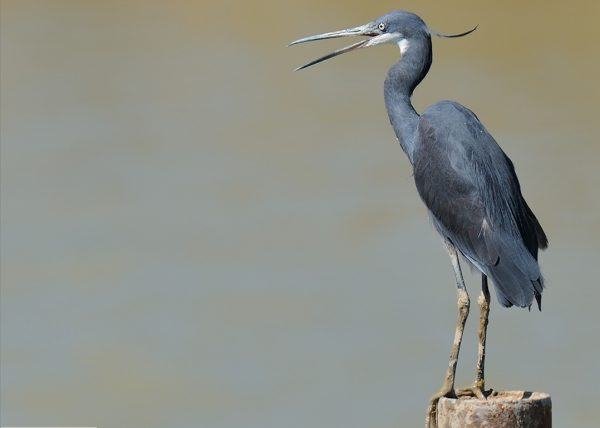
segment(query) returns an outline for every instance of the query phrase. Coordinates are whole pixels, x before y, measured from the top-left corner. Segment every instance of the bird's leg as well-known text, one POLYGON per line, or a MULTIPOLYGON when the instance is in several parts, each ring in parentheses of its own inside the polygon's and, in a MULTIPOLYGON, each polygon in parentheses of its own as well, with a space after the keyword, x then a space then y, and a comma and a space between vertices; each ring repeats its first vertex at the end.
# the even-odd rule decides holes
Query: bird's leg
POLYGON ((487 276, 482 273, 482 292, 478 300, 480 308, 480 315, 478 335, 479 336, 478 355, 477 369, 476 382, 476 386, 481 388, 484 392, 485 388, 484 371, 487 330, 489 318, 490 306, 490 295, 488 285, 487 276))
POLYGON ((484 375, 485 353, 487 331, 490 306, 490 295, 488 285, 487 276, 482 273, 482 292, 478 299, 478 303, 480 308, 480 315, 478 331, 479 342, 478 347, 478 351, 477 370, 475 383, 469 388, 463 390, 457 391, 457 395, 473 395, 480 399, 486 399, 485 382, 484 375))
POLYGON ((469 313, 470 301, 464 282, 459 262, 457 251, 452 243, 446 241, 446 245, 449 253, 455 274, 458 296, 458 314, 453 345, 452 345, 449 362, 443 385, 439 391, 432 397, 429 403, 425 422, 426 428, 437 428, 437 408, 438 402, 441 397, 456 397, 454 388, 455 376, 459 353, 466 321, 469 313))

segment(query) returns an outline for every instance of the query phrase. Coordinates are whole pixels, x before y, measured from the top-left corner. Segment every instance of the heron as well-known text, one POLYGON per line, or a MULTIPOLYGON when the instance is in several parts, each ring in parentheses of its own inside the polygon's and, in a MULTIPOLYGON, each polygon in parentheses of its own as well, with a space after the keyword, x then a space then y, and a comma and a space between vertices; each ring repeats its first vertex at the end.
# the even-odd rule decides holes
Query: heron
POLYGON ((420 17, 408 11, 393 11, 365 24, 352 28, 305 37, 294 41, 290 45, 349 36, 363 36, 361 40, 310 62, 296 69, 300 70, 345 53, 364 48, 387 44, 398 45, 401 59, 389 69, 384 84, 384 98, 389 120, 399 143, 413 168, 413 175, 418 194, 427 208, 434 227, 441 236, 449 255, 454 272, 458 298, 458 314, 449 362, 441 389, 430 398, 425 421, 427 427, 436 427, 438 400, 442 397, 455 398, 466 393, 485 400, 493 391, 485 389, 484 369, 490 300, 488 278, 493 283, 498 303, 504 307, 531 308, 534 298, 540 311, 544 282, 538 262, 538 250, 547 248, 548 242, 545 232, 523 196, 513 163, 473 112, 455 101, 441 101, 418 113, 410 102, 413 92, 429 71, 432 61, 432 36, 447 38, 463 37, 473 32, 477 27, 459 34, 444 34, 431 30, 420 17), (469 313, 470 301, 461 270, 459 255, 475 270, 481 272, 481 293, 478 299, 480 314, 478 330, 478 351, 475 380, 471 387, 455 391, 455 375, 465 324, 469 313))

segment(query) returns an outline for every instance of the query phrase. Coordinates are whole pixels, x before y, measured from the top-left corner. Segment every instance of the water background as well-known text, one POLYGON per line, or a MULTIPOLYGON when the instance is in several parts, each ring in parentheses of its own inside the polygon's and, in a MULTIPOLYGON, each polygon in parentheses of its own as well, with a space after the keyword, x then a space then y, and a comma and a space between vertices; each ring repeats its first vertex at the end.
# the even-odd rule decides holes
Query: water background
MULTIPOLYGON (((256 2, 2 0, 0 14, 1 226, 1 421, 3 425, 49 426, 259 428, 404 427, 421 426, 427 401, 441 384, 452 339, 457 299, 450 262, 415 191, 409 164, 395 140, 384 109, 381 85, 388 67, 399 58, 396 47, 382 47, 349 54, 296 74, 293 68, 347 43, 340 39, 287 49, 287 43, 301 36, 358 25, 399 7, 419 13, 438 32, 461 32, 479 23, 476 33, 456 40, 435 39, 433 68, 413 97, 419 111, 440 99, 454 99, 473 109, 514 162, 526 197, 550 237, 550 248, 540 256, 547 283, 543 312, 500 308, 494 297, 488 338, 487 383, 497 389, 527 389, 552 394, 555 426, 589 427, 597 423, 599 333, 600 147, 598 140, 600 5, 597 1, 457 2, 256 2)), ((459 364, 458 385, 470 384, 475 373, 477 308, 474 303, 459 364)), ((466 274, 473 303, 479 292, 479 276, 466 274)))

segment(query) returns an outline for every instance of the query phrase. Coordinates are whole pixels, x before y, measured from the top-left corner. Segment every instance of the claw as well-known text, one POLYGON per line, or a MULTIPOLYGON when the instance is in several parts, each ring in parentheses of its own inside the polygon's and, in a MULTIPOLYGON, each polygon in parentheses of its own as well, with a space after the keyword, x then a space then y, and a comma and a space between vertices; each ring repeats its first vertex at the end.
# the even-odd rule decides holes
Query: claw
POLYGON ((449 398, 457 398, 457 395, 452 387, 441 387, 443 388, 430 398, 425 421, 425 428, 437 428, 437 406, 440 398, 444 397, 449 398))
POLYGON ((477 385, 473 385, 473 386, 458 390, 456 394, 458 398, 467 397, 475 397, 480 400, 487 400, 487 397, 494 396, 498 393, 494 390, 490 389, 486 391, 481 387, 477 385))

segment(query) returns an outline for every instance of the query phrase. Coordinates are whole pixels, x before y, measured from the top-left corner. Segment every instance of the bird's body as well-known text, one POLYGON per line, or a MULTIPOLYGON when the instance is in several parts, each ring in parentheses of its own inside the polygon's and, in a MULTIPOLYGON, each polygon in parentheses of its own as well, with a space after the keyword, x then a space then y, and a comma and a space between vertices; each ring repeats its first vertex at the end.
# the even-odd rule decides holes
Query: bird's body
POLYGON ((385 101, 389 119, 399 142, 413 168, 413 174, 418 193, 428 209, 434 225, 446 243, 456 278, 459 312, 450 362, 442 388, 431 400, 426 421, 427 426, 435 427, 437 400, 443 396, 455 396, 454 381, 457 360, 465 324, 469 310, 469 299, 460 268, 458 253, 462 254, 482 275, 482 295, 479 301, 481 312, 479 328, 479 344, 476 381, 469 390, 479 398, 485 399, 484 376, 485 347, 489 308, 488 277, 492 279, 499 302, 504 306, 530 307, 535 298, 541 310, 541 297, 544 285, 537 260, 538 250, 547 247, 547 238, 540 224, 522 196, 519 182, 511 161, 472 111, 454 101, 441 101, 428 108, 420 116, 410 103, 413 91, 426 75, 432 62, 431 34, 446 37, 460 37, 473 31, 451 36, 440 34, 429 29, 420 17, 409 12, 395 11, 362 26, 300 39, 292 44, 330 38, 359 35, 369 38, 310 62, 301 69, 349 51, 380 44, 398 44, 402 58, 389 69, 384 86, 385 101))
POLYGON ((529 307, 535 297, 540 306, 543 281, 537 261, 538 248, 546 248, 547 239, 539 223, 522 196, 519 183, 511 161, 473 113, 458 103, 445 101, 436 104, 425 111, 420 117, 415 139, 414 160, 414 178, 420 197, 428 208, 434 224, 440 234, 455 245, 459 252, 494 283, 498 300, 504 306, 529 307), (454 123, 453 127, 448 131, 447 123, 454 123), (446 192, 438 192, 442 187, 446 192))

